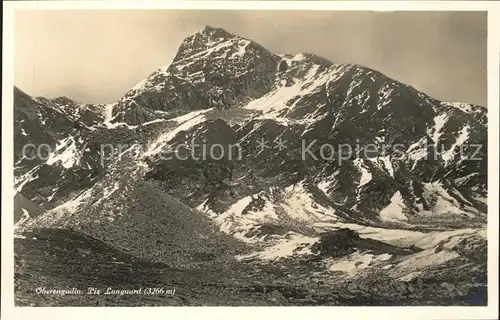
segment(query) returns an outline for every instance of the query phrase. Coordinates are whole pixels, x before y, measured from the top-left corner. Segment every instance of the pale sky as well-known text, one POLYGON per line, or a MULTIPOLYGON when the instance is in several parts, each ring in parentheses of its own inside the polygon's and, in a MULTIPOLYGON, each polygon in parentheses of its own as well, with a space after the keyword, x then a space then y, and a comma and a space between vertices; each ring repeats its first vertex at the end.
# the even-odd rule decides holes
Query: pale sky
POLYGON ((183 39, 206 25, 223 28, 237 35, 254 40, 274 53, 292 53, 309 52, 322 56, 335 63, 357 63, 377 70, 395 79, 408 84, 440 100, 468 102, 487 106, 487 30, 486 13, 478 12, 376 12, 292 11, 199 11, 147 10, 119 11, 45 11, 17 12, 15 27, 15 84, 30 95, 50 97, 67 96, 84 103, 113 103, 130 88, 157 69, 170 63, 183 39))

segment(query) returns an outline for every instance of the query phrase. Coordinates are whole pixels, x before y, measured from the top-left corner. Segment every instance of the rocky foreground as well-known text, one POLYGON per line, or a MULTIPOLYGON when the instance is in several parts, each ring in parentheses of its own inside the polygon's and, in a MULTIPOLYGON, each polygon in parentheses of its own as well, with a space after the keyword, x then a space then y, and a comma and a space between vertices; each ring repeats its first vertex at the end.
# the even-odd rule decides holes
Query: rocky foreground
MULTIPOLYGON (((260 306, 293 305, 316 306, 325 305, 336 306, 397 305, 487 305, 486 272, 475 272, 460 262, 449 263, 423 277, 410 281, 397 281, 380 272, 349 279, 340 274, 333 276, 325 273, 315 259, 302 261, 298 266, 294 263, 278 265, 245 264, 227 260, 225 264, 213 263, 210 259, 182 268, 171 268, 168 264, 154 263, 136 258, 89 237, 71 231, 46 229, 28 235, 25 239, 15 239, 15 271, 16 305, 23 306, 195 306, 199 305, 216 306, 260 306), (64 294, 36 293, 42 288, 48 290, 56 288, 70 290, 74 288, 81 290, 78 294, 64 294), (142 293, 119 294, 118 290, 142 289, 142 293), (145 294, 147 288, 159 288, 165 291, 145 294), (90 288, 101 290, 100 294, 90 294, 90 288), (470 286, 471 279, 476 285, 470 286)), ((477 252, 477 259, 483 255, 477 252)))

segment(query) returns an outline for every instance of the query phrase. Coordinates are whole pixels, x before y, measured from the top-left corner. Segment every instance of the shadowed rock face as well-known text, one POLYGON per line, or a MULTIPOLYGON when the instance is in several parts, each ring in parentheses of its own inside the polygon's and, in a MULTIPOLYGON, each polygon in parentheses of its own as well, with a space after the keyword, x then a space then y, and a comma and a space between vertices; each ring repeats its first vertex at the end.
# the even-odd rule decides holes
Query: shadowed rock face
POLYGON ((321 236, 320 241, 312 247, 312 251, 316 253, 320 253, 322 255, 330 255, 334 257, 339 257, 347 255, 352 253, 356 250, 355 246, 360 240, 359 236, 356 232, 349 229, 341 229, 334 232, 321 236))
MULTIPOLYGON (((114 105, 82 105, 62 96, 54 99, 32 98, 15 88, 15 173, 17 233, 57 228, 83 235, 132 256, 181 268, 210 268, 219 264, 253 278, 274 262, 278 267, 262 281, 297 281, 305 290, 245 282, 243 291, 264 293, 279 303, 332 304, 395 304, 412 300, 434 304, 442 293, 452 301, 484 293, 486 243, 481 231, 486 221, 487 173, 487 112, 480 106, 438 101, 374 70, 354 64, 335 64, 311 54, 274 54, 255 43, 218 28, 207 27, 185 39, 171 64, 159 70, 130 90, 114 105), (28 143, 49 145, 43 159, 23 159, 22 148, 28 143), (461 264, 473 266, 466 271, 450 271, 461 280, 460 288, 438 287, 435 283, 449 283, 446 272, 461 264), (354 284, 343 282, 347 276, 336 277, 338 270, 356 277, 354 284), (317 289, 326 290, 316 298, 310 295, 317 289), (335 148, 350 145, 349 152, 335 148), (249 274, 247 268, 260 270, 249 274), (333 284, 340 294, 332 293, 333 284)), ((25 249, 38 251, 36 243, 28 242, 25 249)))
MULTIPOLYGON (((97 125, 103 121, 103 105, 82 105, 66 97, 60 97, 52 100, 41 97, 31 97, 16 87, 14 89, 14 132, 15 136, 14 143, 14 156, 16 162, 22 160, 23 148, 27 145, 32 144, 38 147, 45 144, 52 148, 56 147, 57 142, 69 136, 85 134, 88 130, 88 126, 92 126, 97 125)), ((46 148, 41 148, 42 156, 46 156, 46 148)), ((25 152, 30 152, 32 149, 26 149, 25 152)), ((28 153, 29 158, 34 155, 28 153)))
POLYGON ((410 247, 406 248, 402 247, 392 246, 380 241, 360 238, 359 233, 347 228, 344 228, 321 235, 319 241, 311 247, 311 251, 321 256, 326 256, 335 258, 349 255, 357 251, 364 251, 379 254, 389 254, 402 255, 415 253, 421 251, 421 249, 414 247, 410 247))
POLYGON ((54 146, 58 139, 70 134, 74 129, 73 124, 68 117, 44 104, 37 101, 17 88, 14 88, 14 118, 15 122, 14 131, 15 136, 14 143, 14 161, 21 159, 23 148, 27 144, 32 143, 37 146, 43 144, 54 146))

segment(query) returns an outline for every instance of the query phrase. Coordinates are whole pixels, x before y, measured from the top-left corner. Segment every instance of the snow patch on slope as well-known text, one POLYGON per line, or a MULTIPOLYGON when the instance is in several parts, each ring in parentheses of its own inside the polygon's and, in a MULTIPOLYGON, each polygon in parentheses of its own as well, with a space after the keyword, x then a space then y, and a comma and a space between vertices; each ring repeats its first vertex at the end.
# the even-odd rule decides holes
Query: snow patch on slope
POLYGON ((291 232, 288 232, 283 238, 278 240, 276 244, 266 248, 264 250, 252 253, 247 255, 243 255, 237 256, 237 260, 243 260, 251 258, 256 258, 264 260, 277 260, 282 258, 293 257, 303 255, 311 255, 313 254, 310 249, 311 245, 318 241, 319 238, 306 236, 291 232))
POLYGON ((310 222, 337 219, 334 208, 329 207, 325 207, 315 202, 315 201, 310 194, 305 188, 302 182, 296 185, 292 185, 284 189, 284 197, 279 205, 287 214, 292 219, 298 221, 306 221, 310 222))
POLYGON ((406 220, 408 219, 403 212, 405 208, 405 204, 400 192, 397 191, 390 200, 390 204, 381 210, 379 214, 382 220, 389 221, 395 221, 406 220))
POLYGON ((443 161, 444 159, 446 163, 448 163, 454 158, 456 150, 456 148, 461 146, 466 142, 469 137, 469 136, 471 129, 469 125, 465 125, 461 130, 459 135, 452 146, 445 152, 442 155, 443 161))
POLYGON ((265 199, 266 203, 263 209, 259 211, 255 211, 249 210, 243 213, 254 199, 258 198, 261 194, 256 194, 241 199, 235 203, 227 210, 214 219, 215 223, 219 226, 220 230, 225 233, 231 235, 240 240, 247 242, 255 242, 259 240, 253 236, 249 236, 250 232, 257 230, 262 223, 272 223, 277 221, 278 217, 274 209, 273 204, 269 203, 269 199, 265 199))
POLYGON ((448 115, 444 113, 443 113, 441 114, 440 114, 434 118, 434 124, 432 129, 427 132, 430 137, 431 135, 431 137, 435 144, 437 144, 441 135, 441 131, 447 122, 448 120, 448 115))
POLYGON ((35 166, 34 168, 19 177, 14 177, 14 188, 16 192, 21 192, 25 184, 26 184, 31 181, 33 181, 39 178, 39 176, 34 174, 39 168, 39 166, 35 166))
POLYGON ((104 200, 108 198, 114 193, 119 190, 120 186, 121 185, 117 182, 115 182, 113 186, 108 187, 103 189, 103 194, 99 199, 94 205, 98 205, 100 203, 104 200))
POLYGON ((55 164, 56 162, 61 161, 61 165, 65 168, 70 168, 75 165, 79 164, 80 160, 79 152, 75 142, 74 137, 70 136, 70 137, 64 139, 59 142, 56 147, 56 150, 50 154, 48 160, 47 158, 46 164, 51 165, 55 164))
MULTIPOLYGON (((286 187, 279 196, 279 200, 273 199, 272 193, 262 192, 241 199, 235 203, 227 210, 214 218, 215 223, 219 226, 220 230, 226 233, 246 242, 255 242, 259 240, 254 234, 258 234, 258 230, 262 225, 269 224, 286 228, 292 228, 305 223, 312 223, 322 221, 335 221, 339 218, 335 215, 335 209, 329 207, 325 207, 315 202, 311 195, 304 187, 302 183, 286 187), (249 210, 249 206, 254 200, 261 203, 260 208, 249 210)), ((199 207, 203 212, 207 212, 207 207, 204 205, 199 207)))
POLYGON ((439 182, 433 182, 424 184, 424 190, 423 195, 427 202, 433 204, 431 210, 420 214, 424 215, 429 214, 441 215, 445 215, 449 214, 454 215, 466 215, 470 217, 475 217, 472 213, 464 211, 460 207, 460 203, 453 197, 449 193, 443 186, 443 184, 439 182))
POLYGON ((327 82, 340 78, 346 66, 340 65, 332 67, 325 71, 319 73, 319 66, 314 64, 307 72, 303 78, 296 78, 292 79, 293 85, 287 87, 283 85, 268 93, 260 98, 253 100, 244 107, 245 109, 249 109, 261 111, 266 114, 267 117, 278 117, 280 112, 287 108, 293 109, 296 104, 304 97, 312 93, 316 92, 317 89, 327 84, 327 82), (294 101, 291 105, 287 105, 290 100, 294 99, 294 101))
POLYGON ((411 170, 414 170, 419 160, 425 159, 428 157, 427 144, 427 137, 423 137, 418 141, 414 143, 408 148, 407 153, 408 158, 412 160, 413 162, 411 170))
POLYGON ((15 224, 21 225, 25 223, 26 222, 31 219, 31 217, 29 213, 26 209, 23 208, 21 209, 23 213, 19 221, 15 224))
POLYGON ((371 174, 364 163, 364 161, 363 160, 358 158, 353 162, 356 166, 361 175, 358 188, 360 188, 368 183, 372 180, 372 176, 371 174))
POLYGON ((177 126, 173 130, 169 130, 159 136, 156 141, 152 143, 143 155, 145 157, 151 156, 161 152, 164 147, 168 145, 168 142, 176 136, 179 132, 183 131, 188 130, 194 126, 206 120, 205 114, 212 109, 206 109, 208 110, 195 111, 178 117, 171 120, 177 122, 177 126))
POLYGON ((352 275, 356 274, 356 272, 373 266, 380 262, 384 262, 390 260, 392 257, 392 255, 387 253, 378 255, 362 252, 356 252, 345 257, 338 259, 333 259, 329 261, 329 265, 328 269, 331 271, 338 271, 352 275))

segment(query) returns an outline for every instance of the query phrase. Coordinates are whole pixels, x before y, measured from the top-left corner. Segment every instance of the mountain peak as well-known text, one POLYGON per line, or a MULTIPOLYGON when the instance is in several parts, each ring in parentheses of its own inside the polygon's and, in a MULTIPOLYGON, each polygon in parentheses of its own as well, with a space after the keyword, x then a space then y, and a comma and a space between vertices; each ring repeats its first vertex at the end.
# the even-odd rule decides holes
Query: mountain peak
POLYGON ((180 46, 174 61, 182 60, 188 56, 208 49, 221 43, 238 37, 222 28, 217 28, 207 25, 200 30, 190 35, 184 39, 180 46))
POLYGON ((237 36, 233 34, 222 28, 213 27, 209 25, 205 25, 202 29, 190 35, 183 40, 183 43, 191 43, 195 42, 200 43, 206 42, 207 43, 219 42, 222 40, 228 40, 233 38, 237 38, 237 36))
POLYGON ((209 32, 213 31, 217 29, 222 29, 220 28, 213 27, 209 25, 206 25, 199 31, 204 32, 209 32))
POLYGON ((203 29, 196 33, 194 34, 200 33, 206 35, 222 37, 235 37, 235 35, 222 28, 214 27, 213 27, 209 25, 205 25, 203 29))

